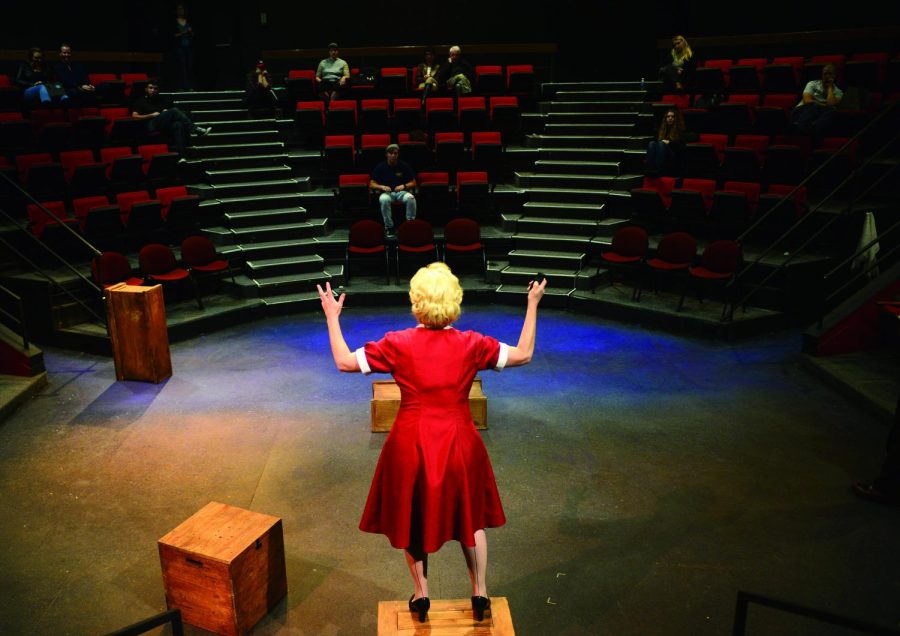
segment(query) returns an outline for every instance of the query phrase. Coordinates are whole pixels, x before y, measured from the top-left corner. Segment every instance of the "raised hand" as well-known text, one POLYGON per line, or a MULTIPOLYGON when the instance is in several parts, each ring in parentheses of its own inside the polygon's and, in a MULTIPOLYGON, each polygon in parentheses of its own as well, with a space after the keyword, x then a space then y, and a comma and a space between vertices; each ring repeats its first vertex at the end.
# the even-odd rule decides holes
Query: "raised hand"
POLYGON ((326 281, 326 285, 324 291, 321 285, 317 284, 317 288, 322 305, 323 311, 327 318, 338 317, 342 310, 345 298, 345 294, 342 293, 338 299, 335 299, 334 295, 330 286, 330 282, 326 281))

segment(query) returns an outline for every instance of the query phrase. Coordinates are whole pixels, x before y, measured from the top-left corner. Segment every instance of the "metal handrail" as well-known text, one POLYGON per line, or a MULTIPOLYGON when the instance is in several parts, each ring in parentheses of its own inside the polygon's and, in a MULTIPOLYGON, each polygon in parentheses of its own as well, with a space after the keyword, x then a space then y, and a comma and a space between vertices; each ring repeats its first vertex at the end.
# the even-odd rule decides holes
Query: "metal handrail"
MULTIPOLYGON (((736 285, 741 279, 779 244, 789 236, 847 184, 856 179, 858 175, 882 154, 900 139, 900 132, 884 144, 828 193, 812 210, 797 221, 767 247, 736 276, 727 284, 728 288, 736 285)), ((834 223, 852 209, 864 197, 895 171, 897 166, 893 166, 887 172, 879 177, 872 185, 846 205, 842 211, 823 224, 797 248, 790 253, 787 257, 740 300, 731 305, 724 320, 731 321, 736 307, 745 305, 748 300, 772 278, 779 273, 834 223)), ((779 201, 737 238, 739 243, 762 222, 779 207, 793 201, 794 194, 829 165, 838 155, 857 141, 888 114, 898 108, 897 103, 886 108, 862 130, 810 174, 787 195, 779 201)))
POLYGON ((10 298, 18 307, 18 317, 0 306, 0 313, 19 324, 19 331, 22 338, 22 342, 23 350, 27 351, 29 348, 29 343, 27 335, 27 328, 25 319, 24 306, 21 297, 2 285, 0 285, 0 292, 10 298))
MULTIPOLYGON (((5 246, 20 259, 49 282, 61 290, 90 314, 99 321, 100 324, 107 325, 106 318, 98 314, 70 291, 56 281, 53 277, 32 261, 24 254, 17 249, 0 235, 0 242, 5 246)), ((96 291, 100 292, 100 289, 92 282, 75 270, 79 277, 89 283, 96 291)), ((72 270, 73 268, 67 262, 63 260, 72 270)), ((0 209, 0 213, 6 214, 0 209)))

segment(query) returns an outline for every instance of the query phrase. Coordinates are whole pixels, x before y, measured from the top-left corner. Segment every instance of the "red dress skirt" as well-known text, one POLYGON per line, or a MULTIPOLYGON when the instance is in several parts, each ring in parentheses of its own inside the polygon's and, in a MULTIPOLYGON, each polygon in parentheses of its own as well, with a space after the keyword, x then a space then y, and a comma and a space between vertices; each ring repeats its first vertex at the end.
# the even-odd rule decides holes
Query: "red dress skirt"
POLYGON ((360 524, 362 531, 385 534, 395 548, 420 548, 429 553, 436 551, 451 538, 473 548, 475 530, 504 525, 505 518, 487 451, 471 417, 468 399, 470 387, 478 370, 503 368, 506 358, 506 347, 494 339, 472 331, 462 332, 455 329, 432 329, 419 327, 386 334, 382 340, 368 343, 356 353, 362 372, 391 372, 401 392, 401 403, 397 417, 382 449, 360 524))

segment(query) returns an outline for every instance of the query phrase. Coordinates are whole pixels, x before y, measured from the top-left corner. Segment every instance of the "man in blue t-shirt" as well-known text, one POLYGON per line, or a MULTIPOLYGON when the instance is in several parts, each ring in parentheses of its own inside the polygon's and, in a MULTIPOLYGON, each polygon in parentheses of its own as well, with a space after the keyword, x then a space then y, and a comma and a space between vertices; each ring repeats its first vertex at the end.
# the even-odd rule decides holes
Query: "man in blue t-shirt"
POLYGON ((400 202, 405 204, 405 218, 410 221, 416 217, 416 199, 410 190, 416 187, 415 173, 406 162, 399 160, 399 145, 391 144, 386 147, 386 160, 377 165, 373 171, 369 185, 371 189, 380 192, 379 203, 384 222, 386 237, 394 238, 393 222, 391 206, 392 202, 400 202))

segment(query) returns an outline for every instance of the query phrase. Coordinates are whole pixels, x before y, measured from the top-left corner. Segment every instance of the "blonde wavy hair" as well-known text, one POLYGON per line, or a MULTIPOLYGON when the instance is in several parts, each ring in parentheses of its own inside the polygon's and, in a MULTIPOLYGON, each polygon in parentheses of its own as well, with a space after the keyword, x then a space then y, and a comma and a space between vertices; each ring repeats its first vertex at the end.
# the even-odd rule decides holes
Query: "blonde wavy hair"
POLYGON ((683 62, 692 59, 692 50, 687 40, 681 35, 675 35, 671 40, 681 39, 684 44, 681 57, 678 57, 674 45, 670 51, 673 62, 683 62))
POLYGON ((444 262, 434 262, 425 267, 420 268, 410 281, 409 297, 412 307, 412 312, 418 322, 428 327, 442 328, 456 321, 460 315, 463 292, 458 279, 444 262))

